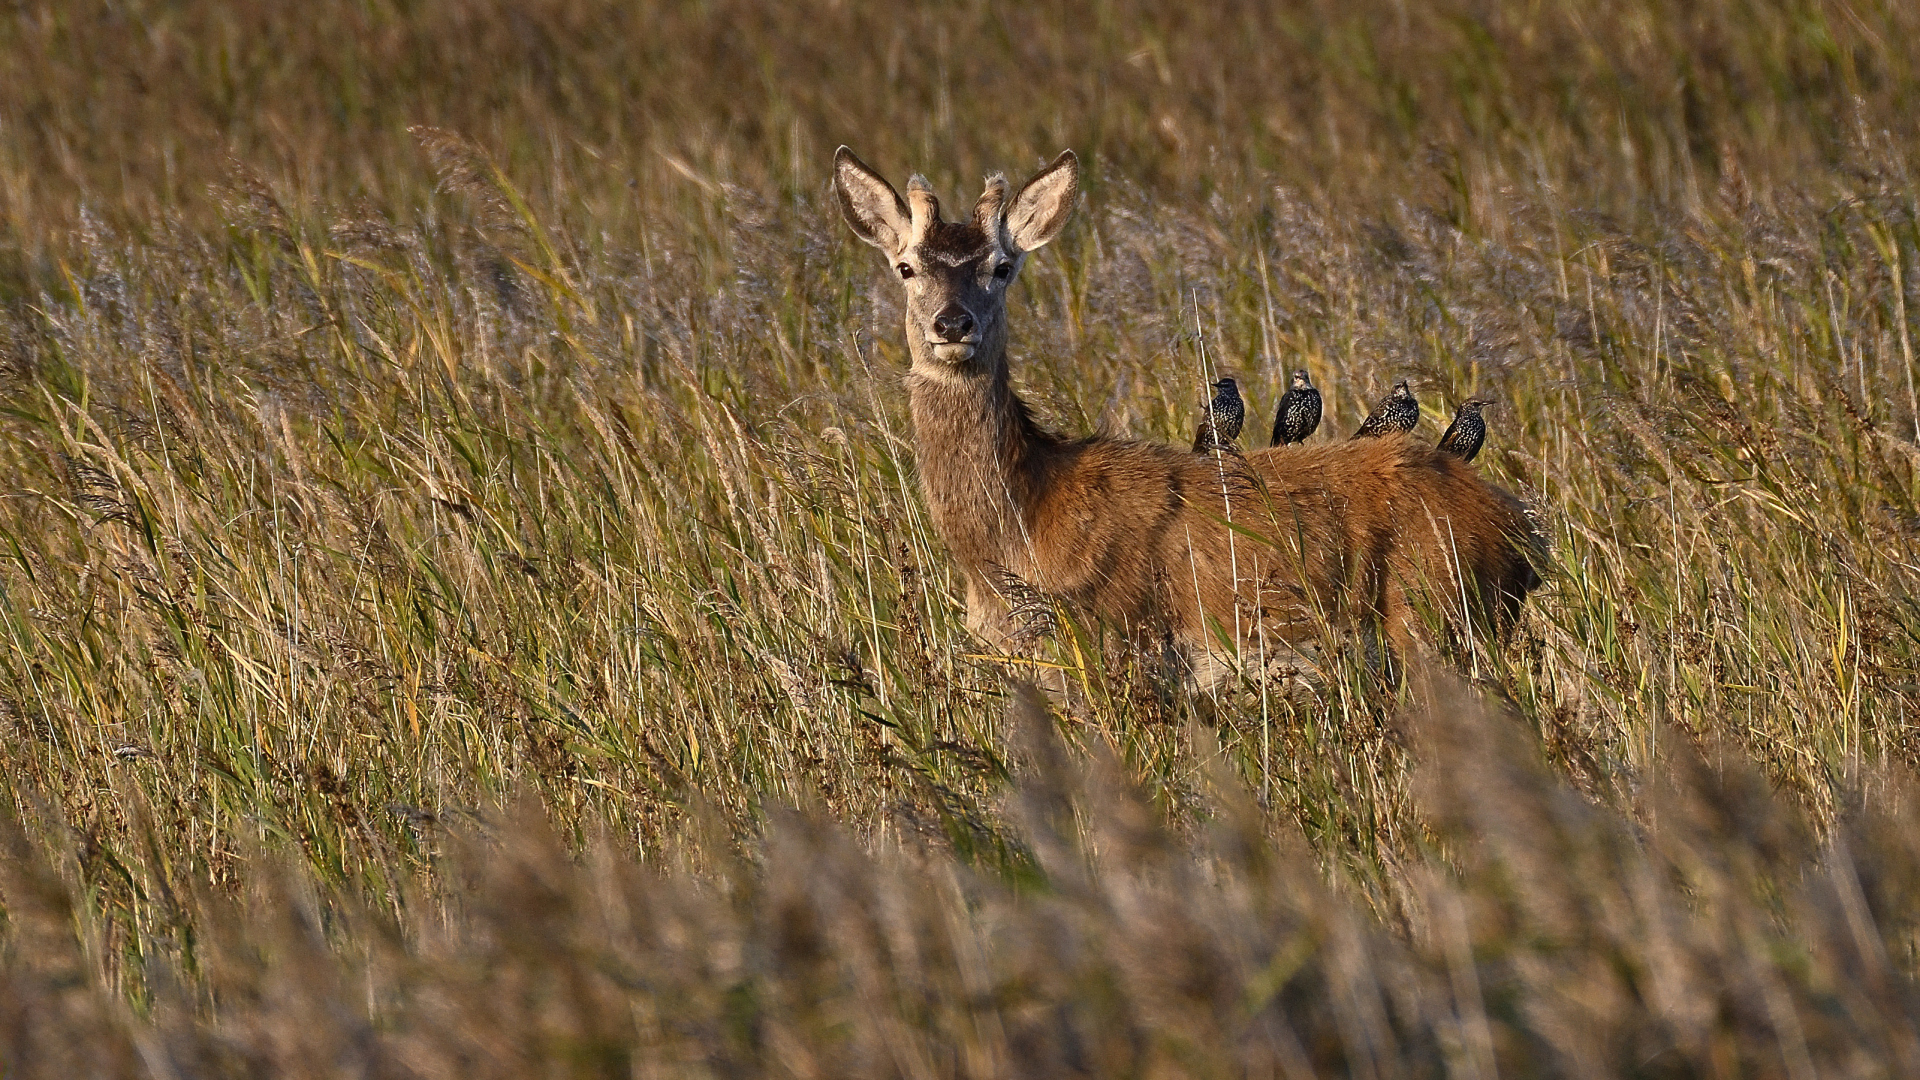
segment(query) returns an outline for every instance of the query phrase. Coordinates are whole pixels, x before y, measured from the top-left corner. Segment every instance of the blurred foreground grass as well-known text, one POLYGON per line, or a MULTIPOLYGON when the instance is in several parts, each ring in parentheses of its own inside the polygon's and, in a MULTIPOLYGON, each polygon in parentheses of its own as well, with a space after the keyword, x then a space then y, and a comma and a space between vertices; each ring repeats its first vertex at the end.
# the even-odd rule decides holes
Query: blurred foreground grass
POLYGON ((1912 1053, 1913 885, 1902 774, 1920 758, 1920 418, 1914 384, 1920 14, 1897 2, 1509 3, 950 7, 360 3, 21 5, 0 19, 0 755, 23 834, 8 862, 3 1059, 20 1073, 102 1031, 100 1070, 373 1072, 592 1071, 1002 1073, 1308 1070, 1796 1075, 1912 1053), (1089 795, 1060 763, 1024 789, 1078 824, 1053 841, 1013 791, 1006 669, 977 651, 915 489, 894 288, 832 210, 825 167, 842 141, 897 179, 920 169, 951 202, 1071 145, 1092 167, 1081 217, 1015 287, 1015 367, 1056 428, 1181 439, 1217 370, 1240 375, 1262 430, 1290 369, 1312 369, 1342 434, 1395 376, 1412 374, 1434 425, 1471 392, 1500 399, 1483 468, 1531 499, 1554 543, 1553 568, 1513 643, 1477 656, 1471 675, 1515 720, 1484 720, 1467 692, 1401 708, 1339 684, 1305 708, 1260 691, 1196 702, 1132 684, 1069 634, 1041 658, 1068 671, 1058 728, 1113 774, 1089 795), (1418 740, 1455 721, 1497 743, 1506 722, 1532 732, 1553 779, 1505 748, 1528 793, 1473 815, 1485 771, 1458 767, 1420 796, 1418 740), (1127 941, 1207 939, 1189 966, 1133 978, 1127 941), (656 903, 658 942, 621 952, 624 914, 656 903), (1042 972, 1054 933, 1085 950, 1042 972), (901 920, 864 938, 835 919, 901 920), (1223 855, 1208 828, 1250 833, 1223 855))

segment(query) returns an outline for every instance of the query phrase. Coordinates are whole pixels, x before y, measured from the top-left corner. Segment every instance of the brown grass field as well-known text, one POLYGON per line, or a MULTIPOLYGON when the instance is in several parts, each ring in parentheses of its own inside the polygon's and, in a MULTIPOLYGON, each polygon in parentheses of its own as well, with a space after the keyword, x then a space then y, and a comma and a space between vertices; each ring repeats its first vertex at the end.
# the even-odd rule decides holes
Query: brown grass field
POLYGON ((0 13, 0 975, 0 1076, 1781 1077, 1920 1075, 1920 297, 1920 7, 1901 0, 1294 0, 1214 5, 491 0, 28 0, 0 13), (1498 398, 1480 470, 1530 500, 1553 553, 1513 640, 1386 690, 1346 657, 1308 698, 1253 681, 1205 696, 1133 679, 1071 611, 1034 657, 983 654, 915 484, 897 289, 833 208, 829 159, 843 141, 897 181, 922 170, 951 205, 1072 147, 1087 166, 1080 213, 1014 286, 1015 376, 1049 426, 1184 443, 1218 373, 1240 379, 1258 446, 1291 369, 1309 367, 1329 403, 1321 440, 1347 433, 1395 377, 1412 376, 1434 439, 1459 399, 1498 398), (1017 687, 1035 671, 1067 691, 1041 700, 1017 687))

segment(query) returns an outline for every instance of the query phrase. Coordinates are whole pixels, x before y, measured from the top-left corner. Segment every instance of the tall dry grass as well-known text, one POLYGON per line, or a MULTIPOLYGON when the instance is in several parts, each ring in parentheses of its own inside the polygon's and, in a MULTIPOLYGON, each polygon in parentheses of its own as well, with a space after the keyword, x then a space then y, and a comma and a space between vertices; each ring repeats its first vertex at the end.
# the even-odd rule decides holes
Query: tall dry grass
POLYGON ((1545 768, 1519 726, 1446 686, 1420 715, 1419 795, 1434 846, 1401 865, 1407 915, 1388 927, 1324 880, 1298 831, 1274 827, 1202 732, 1208 824, 1174 831, 1108 745, 1077 763, 1033 700, 1018 708, 1020 775, 1005 812, 1026 873, 1004 877, 922 845, 870 842, 816 812, 771 812, 749 856, 695 869, 680 855, 648 868, 604 835, 577 856, 536 807, 470 824, 448 846, 442 888, 395 909, 316 892, 309 876, 266 858, 238 897, 181 880, 169 898, 197 915, 189 950, 147 961, 147 994, 131 1006, 95 977, 105 928, 36 845, 8 823, 5 875, 13 959, 0 972, 0 1027, 16 1075, 475 1077, 541 1075, 1026 1076, 1113 1075, 1755 1076, 1904 1075, 1920 1065, 1911 892, 1920 864, 1910 788, 1856 811, 1824 845, 1737 755, 1713 763, 1679 739, 1649 771, 1637 819, 1599 808, 1545 768))
POLYGON ((1914 965, 1904 772, 1920 755, 1920 413, 1915 404, 1917 14, 1895 2, 1426 4, 840 6, 322 3, 21 5, 0 18, 0 749, 16 819, 5 885, 6 1061, 20 1072, 500 1071, 877 1072, 1211 1071, 1783 1073, 1904 1068, 1914 965), (1007 669, 963 633, 955 584, 915 494, 894 289, 838 222, 824 184, 839 141, 895 175, 919 168, 951 199, 1072 145, 1091 166, 1081 217, 1015 287, 1015 361, 1027 393, 1058 428, 1178 439, 1222 369, 1267 413, 1293 367, 1311 368, 1341 433, 1394 376, 1413 374, 1433 424, 1470 392, 1500 398, 1482 468, 1530 498, 1554 544, 1551 571, 1513 642, 1470 654, 1466 671, 1511 720, 1446 720, 1480 709, 1464 691, 1383 700, 1356 665, 1304 704, 1262 685, 1201 700, 1132 679, 1069 614, 1036 661, 1055 669, 1067 759, 1037 766, 1007 724, 1007 669))

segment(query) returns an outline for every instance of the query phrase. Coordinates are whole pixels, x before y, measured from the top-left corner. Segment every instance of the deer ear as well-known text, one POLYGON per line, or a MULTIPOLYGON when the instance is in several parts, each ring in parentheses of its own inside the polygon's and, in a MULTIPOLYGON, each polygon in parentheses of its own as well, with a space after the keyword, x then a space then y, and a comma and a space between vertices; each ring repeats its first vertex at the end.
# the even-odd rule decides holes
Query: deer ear
POLYGON ((1062 153, 1044 169, 1025 183, 1008 204, 1005 218, 1008 237, 1021 252, 1029 252, 1046 244, 1060 232, 1073 209, 1078 192, 1078 161, 1073 152, 1069 150, 1062 153))
POLYGON ((843 145, 836 152, 834 166, 834 185, 843 216, 849 225, 860 238, 885 252, 891 258, 903 253, 912 232, 910 210, 894 188, 843 145))

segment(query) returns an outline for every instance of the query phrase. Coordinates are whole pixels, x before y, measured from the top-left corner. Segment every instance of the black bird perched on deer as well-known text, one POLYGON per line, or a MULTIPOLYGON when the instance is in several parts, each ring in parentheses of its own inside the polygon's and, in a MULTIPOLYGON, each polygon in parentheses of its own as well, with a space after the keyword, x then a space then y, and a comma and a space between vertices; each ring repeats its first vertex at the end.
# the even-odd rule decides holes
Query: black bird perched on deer
POLYGON ((1496 403, 1490 399, 1473 398, 1461 403, 1454 418, 1437 444, 1437 449, 1458 457, 1464 461, 1471 462, 1483 446, 1487 428, 1481 411, 1485 407, 1496 403))
POLYGON ((1224 377, 1210 385, 1218 391, 1209 404, 1194 437, 1193 451, 1197 453, 1232 450, 1234 441, 1238 436, 1244 423, 1245 407, 1234 378, 1224 377))
POLYGON ((1291 386, 1280 401, 1275 415, 1271 443, 1276 446, 1302 443, 1318 428, 1322 415, 1322 399, 1319 391, 1312 385, 1307 371, 1302 369, 1293 372, 1291 386))
POLYGON ((1371 413, 1355 433, 1353 438, 1379 437, 1392 433, 1411 432, 1418 424, 1420 413, 1418 403, 1409 388, 1408 380, 1403 379, 1395 384, 1389 395, 1379 401, 1371 413))

